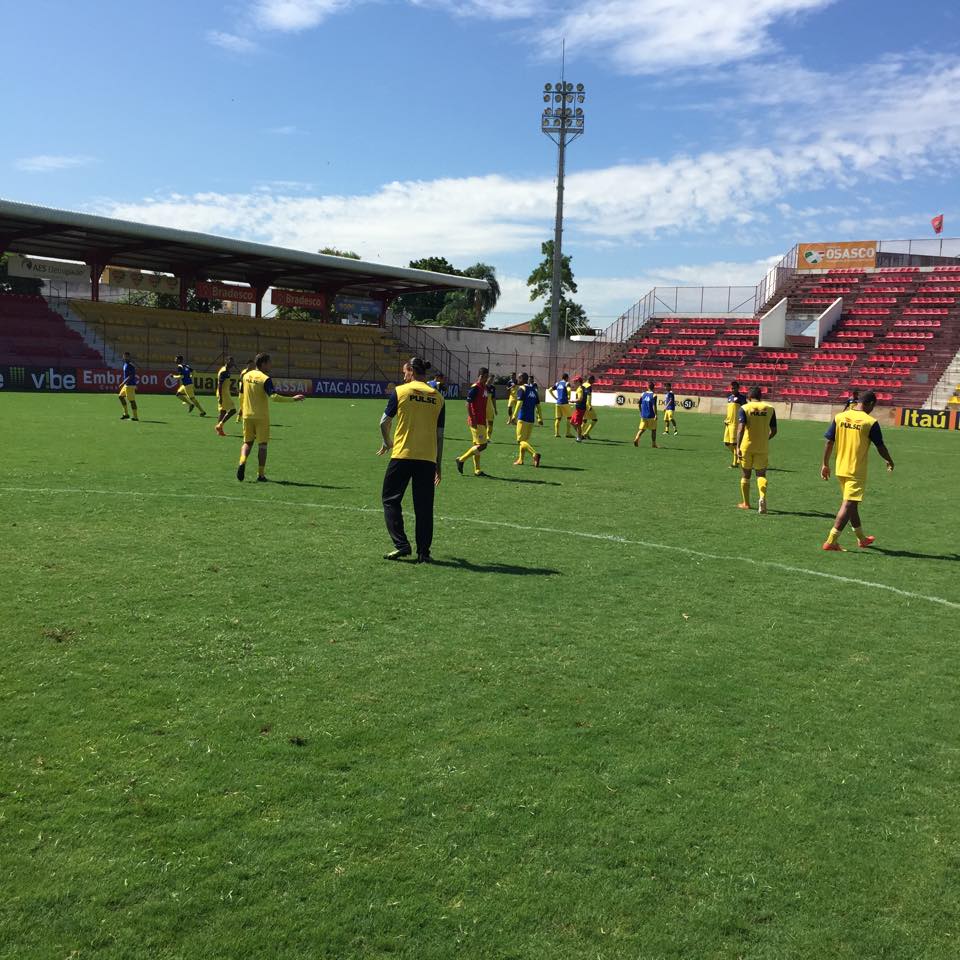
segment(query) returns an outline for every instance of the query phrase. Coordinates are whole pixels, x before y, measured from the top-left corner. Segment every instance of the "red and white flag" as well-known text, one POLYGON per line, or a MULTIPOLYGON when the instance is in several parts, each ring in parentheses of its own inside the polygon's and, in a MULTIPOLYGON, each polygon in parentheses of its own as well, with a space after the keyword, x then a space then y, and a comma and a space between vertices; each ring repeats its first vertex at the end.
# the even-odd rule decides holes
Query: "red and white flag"
POLYGON ((942 233, 944 224, 944 214, 939 214, 932 218, 931 223, 935 233, 940 234, 942 233))

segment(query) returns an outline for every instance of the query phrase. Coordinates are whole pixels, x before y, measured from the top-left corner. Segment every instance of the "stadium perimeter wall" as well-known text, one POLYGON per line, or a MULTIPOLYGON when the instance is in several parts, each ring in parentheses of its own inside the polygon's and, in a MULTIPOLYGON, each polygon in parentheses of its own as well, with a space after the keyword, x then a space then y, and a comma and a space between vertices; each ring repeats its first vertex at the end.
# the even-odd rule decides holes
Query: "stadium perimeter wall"
MULTIPOLYGON (((462 362, 471 381, 475 378, 480 367, 486 366, 495 377, 507 377, 514 372, 531 374, 542 385, 547 383, 549 378, 549 335, 489 329, 423 325, 423 329, 439 341, 458 359, 462 362)), ((572 375, 587 372, 577 368, 576 363, 584 344, 561 340, 558 349, 558 364, 572 375)))
MULTIPOLYGON (((828 404, 795 403, 783 401, 772 401, 779 419, 817 421, 828 424, 841 409, 840 403, 828 404)), ((702 414, 725 415, 727 402, 726 397, 688 396, 677 394, 678 417, 688 414, 702 414)), ((600 407, 617 407, 631 409, 638 407, 641 394, 620 392, 604 393, 594 391, 593 398, 594 405, 600 407)), ((901 407, 878 407, 875 412, 882 425, 901 425, 901 407)))

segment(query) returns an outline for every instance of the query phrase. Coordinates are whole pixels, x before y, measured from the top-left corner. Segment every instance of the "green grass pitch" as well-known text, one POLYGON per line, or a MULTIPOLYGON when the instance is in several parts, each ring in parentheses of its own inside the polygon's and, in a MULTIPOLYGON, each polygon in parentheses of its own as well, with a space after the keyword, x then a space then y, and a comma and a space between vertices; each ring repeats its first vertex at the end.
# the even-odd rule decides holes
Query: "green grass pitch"
POLYGON ((267 486, 234 479, 238 440, 222 438, 170 396, 141 396, 141 424, 121 422, 115 398, 5 395, 1 399, 7 431, 0 477, 0 958, 31 958, 464 958, 694 960, 952 959, 960 955, 960 717, 957 435, 886 429, 897 470, 889 477, 874 454, 863 520, 878 549, 826 555, 819 550, 839 501, 837 484, 818 479, 823 424, 784 421, 773 445, 769 516, 735 510, 739 490, 714 417, 679 414, 680 437, 633 449, 634 414, 601 409, 596 441, 580 445, 534 430, 545 466, 517 468, 502 415, 483 463, 494 478, 458 477, 451 460, 467 446, 462 402, 451 402, 432 567, 381 561, 389 546, 379 507, 378 402, 326 400, 275 408, 267 486))

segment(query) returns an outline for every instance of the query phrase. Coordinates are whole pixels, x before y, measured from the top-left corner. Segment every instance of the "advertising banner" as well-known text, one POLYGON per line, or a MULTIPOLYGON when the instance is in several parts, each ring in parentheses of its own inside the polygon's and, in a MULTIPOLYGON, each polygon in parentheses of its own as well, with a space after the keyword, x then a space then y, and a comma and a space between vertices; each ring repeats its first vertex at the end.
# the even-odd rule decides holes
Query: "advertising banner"
MULTIPOLYGON (((122 377, 119 369, 99 368, 46 368, 9 365, 0 367, 0 391, 117 393, 122 377)), ((305 394, 305 396, 385 399, 396 384, 386 381, 366 381, 342 379, 315 379, 272 377, 277 392, 286 395, 305 394)), ((174 394, 180 382, 171 371, 138 369, 137 392, 147 394, 174 394)), ((193 371, 195 393, 208 395, 215 393, 216 373, 193 371)))
POLYGON ((900 425, 908 427, 945 430, 960 430, 960 411, 915 409, 916 408, 897 408, 895 414, 895 422, 900 425))
MULTIPOLYGON (((605 406, 614 406, 624 408, 632 408, 639 407, 641 392, 631 392, 603 393, 593 390, 593 405, 598 407, 605 406)), ((699 407, 701 398, 697 396, 684 396, 676 394, 676 403, 677 413, 684 410, 691 411, 699 407)), ((657 396, 658 400, 658 413, 663 414, 663 396, 660 392, 657 396)))
POLYGON ((235 285, 216 282, 201 281, 196 283, 195 290, 198 297, 209 299, 229 300, 234 302, 253 303, 257 302, 257 293, 252 287, 235 285))
POLYGON ((313 395, 321 397, 378 398, 386 398, 387 394, 396 385, 386 381, 371 381, 340 379, 317 379, 313 381, 313 395))
POLYGON ((325 294, 308 291, 299 291, 273 288, 271 292, 271 303, 276 306, 293 307, 315 310, 325 310, 327 299, 325 294))
POLYGON ((13 391, 71 392, 76 390, 76 371, 71 369, 46 368, 10 365, 0 367, 0 390, 13 391))
POLYGON ((49 279, 81 281, 90 279, 90 267, 84 263, 74 263, 24 256, 12 253, 7 256, 7 268, 9 276, 49 279))
POLYGON ((339 314, 349 314, 365 316, 379 317, 383 309, 383 303, 378 300, 337 295, 334 302, 334 309, 339 314))
POLYGON ((114 267, 108 267, 103 278, 103 282, 110 286, 149 292, 179 295, 180 291, 180 280, 175 277, 146 273, 141 271, 114 267))
POLYGON ((847 268, 872 268, 876 267, 877 241, 846 241, 819 244, 811 243, 803 243, 798 245, 797 269, 802 271, 847 268))

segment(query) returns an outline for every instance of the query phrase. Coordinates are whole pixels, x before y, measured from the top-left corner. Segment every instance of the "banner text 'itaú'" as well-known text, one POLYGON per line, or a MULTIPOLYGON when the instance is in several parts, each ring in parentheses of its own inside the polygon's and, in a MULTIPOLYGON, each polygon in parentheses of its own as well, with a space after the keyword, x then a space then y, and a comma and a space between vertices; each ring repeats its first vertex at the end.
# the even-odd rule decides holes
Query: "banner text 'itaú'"
POLYGON ((876 267, 877 241, 843 241, 827 243, 803 243, 798 245, 797 270, 817 270, 851 268, 868 269, 876 267))

